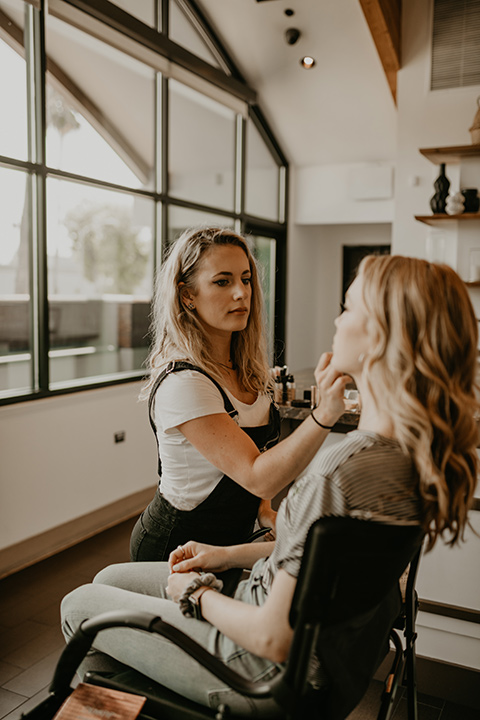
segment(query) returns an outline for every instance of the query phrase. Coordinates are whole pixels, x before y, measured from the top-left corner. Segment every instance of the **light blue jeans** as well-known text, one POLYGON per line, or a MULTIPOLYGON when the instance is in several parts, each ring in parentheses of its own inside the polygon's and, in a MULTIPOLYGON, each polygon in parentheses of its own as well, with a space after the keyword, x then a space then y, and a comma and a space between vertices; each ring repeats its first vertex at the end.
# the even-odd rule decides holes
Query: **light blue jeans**
MULTIPOLYGON (((184 632, 239 673, 252 680, 267 680, 276 675, 281 666, 247 652, 227 638, 207 622, 185 617, 176 603, 169 599, 165 592, 169 571, 167 563, 153 562, 110 565, 95 577, 93 583, 79 587, 63 599, 61 608, 63 632, 67 641, 84 620, 111 610, 140 610, 153 613, 184 632)), ((274 700, 255 700, 241 696, 230 689, 175 645, 161 636, 127 628, 113 628, 99 632, 92 648, 78 670, 82 676, 86 671, 109 672, 121 669, 121 665, 131 667, 172 690, 201 704, 214 708, 223 703, 228 704, 232 712, 249 717, 273 717, 279 710, 274 700)), ((255 604, 264 602, 265 596, 256 573, 252 571, 250 578, 240 584, 235 595, 255 604)))

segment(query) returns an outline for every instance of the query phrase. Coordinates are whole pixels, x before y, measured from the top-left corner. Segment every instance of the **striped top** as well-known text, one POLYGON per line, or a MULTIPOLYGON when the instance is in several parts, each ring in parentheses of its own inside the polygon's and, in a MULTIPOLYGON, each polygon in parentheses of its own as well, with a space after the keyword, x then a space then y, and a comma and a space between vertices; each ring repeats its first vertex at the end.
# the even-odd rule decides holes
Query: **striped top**
POLYGON ((328 515, 343 516, 347 515, 391 523, 406 524, 419 524, 421 520, 420 500, 416 490, 416 474, 410 457, 404 454, 397 442, 373 432, 356 430, 347 434, 344 440, 318 452, 313 460, 291 488, 287 496, 280 506, 277 517, 276 530, 277 537, 273 554, 265 561, 261 560, 255 570, 260 571, 262 588, 268 593, 278 569, 282 568, 294 577, 298 576, 307 534, 310 527, 318 518, 328 515))

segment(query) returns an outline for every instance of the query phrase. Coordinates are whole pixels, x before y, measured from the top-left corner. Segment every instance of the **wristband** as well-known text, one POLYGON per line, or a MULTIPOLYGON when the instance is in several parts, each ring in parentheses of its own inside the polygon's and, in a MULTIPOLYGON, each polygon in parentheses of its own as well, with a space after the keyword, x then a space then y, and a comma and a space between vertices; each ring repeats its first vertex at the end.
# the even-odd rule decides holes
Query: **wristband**
POLYGON ((198 594, 195 599, 191 598, 192 594, 200 588, 211 589, 221 591, 223 587, 223 582, 216 577, 213 573, 199 573, 185 589, 179 599, 180 610, 186 617, 193 617, 197 619, 203 619, 201 613, 199 602, 202 593, 198 594))
POLYGON ((189 602, 191 610, 193 613, 193 617, 198 620, 202 620, 204 619, 202 614, 200 602, 201 598, 205 592, 211 590, 215 592, 217 591, 211 586, 206 586, 204 585, 192 592, 189 597, 189 602))
POLYGON ((329 430, 333 429, 334 425, 330 426, 325 425, 320 422, 320 421, 316 419, 312 410, 311 416, 314 421, 317 425, 323 429, 329 430))

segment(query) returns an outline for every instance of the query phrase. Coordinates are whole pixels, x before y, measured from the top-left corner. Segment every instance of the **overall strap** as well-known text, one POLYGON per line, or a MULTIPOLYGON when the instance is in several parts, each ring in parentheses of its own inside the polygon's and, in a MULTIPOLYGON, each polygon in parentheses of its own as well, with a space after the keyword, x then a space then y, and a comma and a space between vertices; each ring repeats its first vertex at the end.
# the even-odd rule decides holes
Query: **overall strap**
POLYGON ((150 392, 148 402, 149 420, 156 439, 159 458, 158 465, 158 474, 161 475, 161 461, 159 451, 159 446, 156 425, 153 416, 153 405, 156 392, 163 381, 171 372, 179 372, 185 370, 194 370, 206 376, 218 389, 223 399, 226 412, 233 418, 238 412, 235 408, 223 389, 220 384, 203 369, 186 361, 171 361, 167 366, 160 374, 157 378, 150 392))

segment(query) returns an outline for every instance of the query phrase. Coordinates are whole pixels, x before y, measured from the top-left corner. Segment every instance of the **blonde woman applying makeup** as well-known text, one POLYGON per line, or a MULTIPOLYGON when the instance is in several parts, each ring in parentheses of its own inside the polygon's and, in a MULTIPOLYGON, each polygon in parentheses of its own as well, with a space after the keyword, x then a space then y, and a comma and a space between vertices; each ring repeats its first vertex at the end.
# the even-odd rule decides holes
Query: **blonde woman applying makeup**
MULTIPOLYGON (((153 314, 153 345, 148 362, 151 374, 142 394, 149 399, 150 420, 158 443, 160 482, 154 498, 138 520, 131 537, 131 560, 136 561, 166 560, 174 549, 192 539, 219 545, 229 545, 246 542, 258 517, 260 526, 271 527, 270 539, 274 537, 275 517, 269 501, 304 469, 326 437, 329 427, 343 410, 343 401, 326 396, 321 406, 289 437, 277 445, 280 425, 278 408, 272 403, 270 370, 267 360, 263 315, 263 299, 255 260, 245 239, 231 230, 219 228, 201 228, 185 232, 174 244, 158 278, 153 314)), ((348 378, 338 377, 338 387, 343 388, 348 378)))

